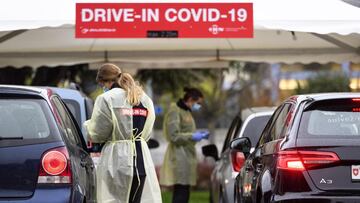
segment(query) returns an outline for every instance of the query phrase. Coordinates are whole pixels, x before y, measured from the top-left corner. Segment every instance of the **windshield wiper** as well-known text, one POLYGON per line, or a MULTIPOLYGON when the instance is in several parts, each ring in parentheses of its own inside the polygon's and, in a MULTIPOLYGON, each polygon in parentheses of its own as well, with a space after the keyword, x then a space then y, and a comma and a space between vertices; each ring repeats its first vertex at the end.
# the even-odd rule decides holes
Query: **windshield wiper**
POLYGON ((0 135, 0 140, 21 140, 25 138, 22 137, 1 137, 0 135))

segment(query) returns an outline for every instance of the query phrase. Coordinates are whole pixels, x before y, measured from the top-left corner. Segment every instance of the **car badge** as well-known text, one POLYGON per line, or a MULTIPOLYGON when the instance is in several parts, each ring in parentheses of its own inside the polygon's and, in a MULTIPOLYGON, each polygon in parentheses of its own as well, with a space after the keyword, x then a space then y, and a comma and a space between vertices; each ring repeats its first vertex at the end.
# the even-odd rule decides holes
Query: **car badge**
POLYGON ((353 174, 356 176, 358 176, 359 172, 359 169, 358 168, 354 168, 353 170, 353 174))

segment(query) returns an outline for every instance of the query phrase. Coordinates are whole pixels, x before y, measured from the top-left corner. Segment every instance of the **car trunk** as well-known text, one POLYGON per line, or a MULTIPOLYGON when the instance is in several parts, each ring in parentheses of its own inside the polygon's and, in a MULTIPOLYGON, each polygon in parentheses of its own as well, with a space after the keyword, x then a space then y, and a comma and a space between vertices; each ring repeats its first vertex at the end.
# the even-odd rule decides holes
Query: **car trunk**
MULTIPOLYGON (((37 144, 20 146, 6 147, 0 147, 0 181, 0 198, 24 198, 32 196, 35 190, 37 183, 41 161, 42 154, 47 150, 60 145, 60 144, 52 143, 46 144, 37 144)), ((12 141, 6 141, 9 142, 14 142, 12 141)))
POLYGON ((356 191, 360 191, 360 111, 360 101, 357 97, 353 99, 337 99, 318 101, 313 103, 305 109, 302 115, 301 122, 299 128, 296 144, 298 150, 315 151, 308 159, 310 163, 315 158, 317 164, 308 165, 311 167, 306 167, 307 172, 311 179, 318 189, 326 191, 334 190, 347 192, 356 191))
POLYGON ((353 191, 355 190, 360 191, 360 169, 359 171, 360 163, 360 156, 359 158, 360 151, 360 147, 350 146, 343 146, 339 147, 317 147, 316 150, 318 151, 335 152, 339 158, 339 161, 335 163, 321 166, 310 169, 307 169, 307 172, 318 189, 326 191, 335 190, 353 191), (357 176, 352 177, 354 172, 357 176))

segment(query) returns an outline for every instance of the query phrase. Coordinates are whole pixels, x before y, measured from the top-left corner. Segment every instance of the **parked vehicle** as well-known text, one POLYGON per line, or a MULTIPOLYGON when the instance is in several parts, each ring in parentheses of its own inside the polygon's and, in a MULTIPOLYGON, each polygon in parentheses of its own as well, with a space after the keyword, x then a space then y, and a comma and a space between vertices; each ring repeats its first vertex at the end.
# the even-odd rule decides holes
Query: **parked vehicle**
POLYGON ((260 135, 268 120, 271 116, 275 108, 267 107, 256 107, 243 110, 241 113, 234 118, 229 129, 219 158, 217 149, 215 145, 208 145, 203 148, 203 155, 213 157, 216 161, 216 165, 212 173, 211 178, 210 194, 212 202, 221 202, 232 203, 234 200, 234 180, 243 164, 245 160, 243 153, 234 151, 230 149, 230 141, 238 137, 249 137, 255 144, 260 136, 260 135))
POLYGON ((96 202, 96 193, 95 186, 96 180, 93 161, 90 157, 84 140, 74 118, 62 100, 55 92, 48 88, 44 89, 29 87, 0 85, 0 202, 25 203, 41 203, 45 202, 62 203, 96 202))
POLYGON ((360 93, 331 93, 327 94, 318 94, 294 96, 288 99, 276 110, 266 126, 254 151, 250 154, 251 140, 245 137, 236 139, 231 143, 231 149, 242 151, 247 159, 236 180, 236 202, 320 202, 360 202, 360 156, 360 93))

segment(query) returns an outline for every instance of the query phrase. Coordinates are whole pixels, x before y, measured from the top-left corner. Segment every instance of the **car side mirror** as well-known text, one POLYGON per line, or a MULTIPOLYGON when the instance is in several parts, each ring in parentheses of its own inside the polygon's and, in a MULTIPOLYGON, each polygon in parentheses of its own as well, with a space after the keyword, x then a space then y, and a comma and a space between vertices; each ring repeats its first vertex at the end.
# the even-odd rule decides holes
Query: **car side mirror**
POLYGON ((216 145, 212 144, 208 145, 202 147, 202 151, 203 155, 207 157, 211 157, 215 159, 215 161, 218 161, 219 160, 218 151, 216 145))
POLYGON ((245 154, 249 154, 251 149, 251 142, 249 138, 247 137, 240 137, 242 138, 237 138, 231 141, 230 145, 230 149, 240 151, 244 153, 245 154))
POLYGON ((150 138, 147 143, 149 148, 152 149, 160 147, 159 146, 159 142, 157 140, 150 138))

